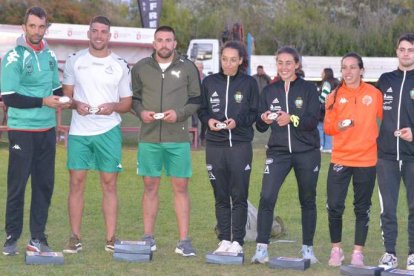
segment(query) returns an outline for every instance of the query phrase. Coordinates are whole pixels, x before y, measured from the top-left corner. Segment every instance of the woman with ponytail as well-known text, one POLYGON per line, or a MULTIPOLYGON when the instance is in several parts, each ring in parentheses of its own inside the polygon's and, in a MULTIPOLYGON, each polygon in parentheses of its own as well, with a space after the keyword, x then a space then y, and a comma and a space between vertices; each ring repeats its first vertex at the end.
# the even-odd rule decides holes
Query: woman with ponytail
POLYGON ((362 58, 357 53, 348 53, 342 58, 341 65, 342 80, 338 88, 329 95, 326 104, 326 111, 324 123, 324 129, 327 134, 333 136, 333 147, 327 182, 327 205, 330 235, 332 246, 329 262, 329 266, 341 266, 344 256, 341 246, 342 230, 342 218, 345 207, 345 201, 349 185, 352 177, 354 192, 354 211, 356 218, 355 227, 354 246, 350 263, 354 265, 364 265, 363 250, 368 232, 369 218, 371 203, 371 199, 375 183, 376 174, 377 150, 378 123, 382 118, 382 93, 373 86, 362 81, 364 69, 362 58))

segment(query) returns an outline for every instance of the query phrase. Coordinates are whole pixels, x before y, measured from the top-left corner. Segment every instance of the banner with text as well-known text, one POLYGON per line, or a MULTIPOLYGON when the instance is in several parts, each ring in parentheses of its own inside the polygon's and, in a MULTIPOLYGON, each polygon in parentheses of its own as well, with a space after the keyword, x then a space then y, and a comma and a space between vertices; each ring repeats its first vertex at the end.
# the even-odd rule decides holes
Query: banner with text
POLYGON ((137 0, 140 11, 141 23, 143 28, 157 28, 159 25, 159 20, 161 15, 162 5, 162 0, 137 0))

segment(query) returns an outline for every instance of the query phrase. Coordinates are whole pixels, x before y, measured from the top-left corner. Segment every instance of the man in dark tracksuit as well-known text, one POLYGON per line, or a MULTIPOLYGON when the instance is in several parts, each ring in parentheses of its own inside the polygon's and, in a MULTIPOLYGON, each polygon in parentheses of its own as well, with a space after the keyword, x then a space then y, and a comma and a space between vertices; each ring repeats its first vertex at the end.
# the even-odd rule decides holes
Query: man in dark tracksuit
POLYGON ((264 169, 258 214, 257 230, 258 232, 256 253, 251 262, 263 263, 268 261, 267 245, 269 241, 273 219, 273 214, 279 191, 286 177, 293 167, 297 180, 302 216, 302 232, 303 240, 302 255, 308 257, 307 253, 311 253, 309 257, 313 263, 318 262, 313 253, 313 241, 316 225, 317 212, 316 207, 316 189, 320 166, 321 157, 319 147, 319 136, 317 128, 320 108, 316 87, 311 83, 296 77, 290 81, 281 80, 266 87, 260 97, 259 112, 261 116, 256 123, 257 130, 264 133, 270 126, 271 134, 268 143, 267 156, 264 169), (282 126, 277 120, 271 123, 267 122, 267 116, 271 113, 277 113, 280 119, 290 118, 290 122, 282 126))
MULTIPOLYGON (((209 179, 214 190, 216 215, 218 231, 219 247, 215 252, 223 252, 241 253, 244 240, 247 217, 247 203, 252 157, 252 147, 251 142, 254 135, 252 124, 256 121, 259 95, 256 81, 251 77, 241 72, 237 63, 232 63, 230 72, 227 72, 222 60, 224 71, 204 78, 202 86, 202 103, 198 113, 200 119, 204 124, 209 125, 206 136, 206 162, 209 179), (226 129, 215 129, 216 124, 226 122, 226 129)), ((242 62, 242 52, 244 48, 240 43, 230 42, 224 45, 222 59, 231 52, 237 61, 242 62)))
POLYGON ((414 270, 414 148, 412 130, 414 126, 414 33, 402 35, 398 40, 396 52, 399 62, 399 66, 397 70, 383 74, 376 85, 383 92, 383 119, 378 139, 378 159, 377 170, 381 209, 381 224, 385 249, 385 252, 378 264, 386 269, 398 267, 395 247, 398 230, 396 214, 401 177, 405 185, 409 212, 408 219, 408 241, 409 249, 407 263, 407 270, 414 270))
POLYGON ((54 174, 56 139, 55 130, 56 121, 55 108, 64 105, 59 102, 59 97, 52 94, 62 94, 58 73, 57 58, 42 39, 48 25, 45 11, 38 7, 32 7, 26 13, 23 29, 26 34, 17 39, 17 46, 8 52, 2 61, 2 70, 1 91, 4 102, 8 107, 9 149, 9 159, 7 183, 6 230, 7 237, 3 250, 3 255, 14 255, 18 253, 16 243, 22 233, 25 190, 27 181, 30 175, 32 191, 30 214, 30 225, 31 239, 26 247, 28 251, 50 251, 45 234, 45 230, 54 184, 54 174))

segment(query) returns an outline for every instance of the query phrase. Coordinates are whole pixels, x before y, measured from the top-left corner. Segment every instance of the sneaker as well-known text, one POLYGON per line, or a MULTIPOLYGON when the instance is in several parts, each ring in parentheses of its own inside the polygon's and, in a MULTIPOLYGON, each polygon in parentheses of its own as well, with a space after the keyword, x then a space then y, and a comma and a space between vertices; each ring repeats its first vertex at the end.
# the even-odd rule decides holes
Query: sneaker
POLYGON ((410 254, 407 259, 407 264, 406 269, 411 271, 414 270, 414 254, 410 254))
POLYGON ((379 263, 379 267, 385 268, 383 269, 386 270, 394 268, 397 268, 398 264, 398 262, 397 257, 393 254, 392 254, 385 252, 383 256, 380 258, 379 263))
POLYGON ((269 260, 268 252, 266 244, 257 244, 256 249, 255 255, 252 257, 251 262, 252 263, 259 264, 259 263, 263 264, 268 262, 269 260))
POLYGON ((219 242, 219 247, 212 253, 215 254, 225 252, 227 252, 231 246, 233 244, 229 241, 227 240, 223 240, 219 242))
POLYGON ((362 266, 364 266, 364 256, 361 251, 353 251, 352 255, 351 256, 351 265, 362 266))
POLYGON ((234 253, 237 254, 243 253, 243 248, 237 241, 233 241, 227 251, 228 252, 234 253))
POLYGON ((196 255, 195 249, 192 246, 191 239, 187 238, 186 239, 179 241, 176 247, 175 252, 175 253, 180 254, 185 257, 194 256, 196 255))
POLYGON ((32 238, 28 243, 26 249, 27 251, 38 252, 52 252, 52 251, 48 245, 47 240, 46 238, 40 239, 34 239, 32 238))
POLYGON ((316 258, 313 250, 313 246, 303 245, 302 246, 302 251, 301 249, 302 257, 305 259, 309 259, 312 265, 313 264, 319 263, 319 262, 317 258, 316 258))
POLYGON ((344 260, 344 255, 342 249, 339 247, 333 247, 331 250, 330 258, 328 264, 330 266, 337 267, 342 265, 342 261, 344 260))
POLYGON ((81 240, 79 239, 77 235, 73 234, 70 237, 68 242, 63 250, 63 253, 77 253, 83 249, 82 246, 81 240))
POLYGON ((141 240, 142 241, 143 241, 147 244, 151 246, 151 250, 152 252, 156 251, 157 247, 156 248, 156 243, 153 235, 144 235, 141 240))
POLYGON ((106 241, 105 250, 105 251, 113 253, 114 251, 114 247, 116 239, 114 235, 111 239, 112 240, 106 241))
POLYGON ((19 254, 18 250, 17 249, 17 240, 15 239, 10 235, 9 236, 8 235, 4 244, 3 250, 3 254, 7 256, 13 256, 19 254))

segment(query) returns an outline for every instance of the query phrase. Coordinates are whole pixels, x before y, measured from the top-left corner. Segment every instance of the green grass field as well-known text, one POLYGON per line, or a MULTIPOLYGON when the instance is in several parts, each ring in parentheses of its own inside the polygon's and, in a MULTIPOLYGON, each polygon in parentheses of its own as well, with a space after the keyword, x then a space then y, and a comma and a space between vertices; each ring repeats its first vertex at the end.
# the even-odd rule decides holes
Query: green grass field
MULTIPOLYGON (((175 216, 173 209, 171 189, 167 178, 163 178, 160 193, 160 208, 155 232, 158 248, 151 263, 128 263, 112 261, 110 254, 104 251, 105 233, 101 209, 101 195, 98 174, 92 171, 88 177, 82 234, 84 251, 79 254, 65 256, 65 266, 28 266, 24 264, 24 253, 14 257, 0 256, 0 273, 11 275, 149 275, 296 275, 339 275, 339 269, 328 267, 327 262, 330 251, 330 244, 325 206, 326 194, 326 180, 329 155, 323 154, 323 162, 318 185, 317 203, 318 207, 318 221, 315 242, 316 255, 321 263, 313 266, 304 272, 270 269, 263 265, 250 265, 250 259, 255 249, 255 245, 252 241, 245 244, 245 264, 241 266, 224 266, 205 264, 204 255, 217 247, 217 240, 213 230, 215 223, 213 193, 206 174, 204 149, 192 151, 193 163, 193 176, 190 183, 191 213, 190 234, 193 239, 193 244, 199 252, 196 258, 185 258, 173 253, 178 237, 175 216)), ((143 228, 140 201, 142 190, 142 179, 136 175, 136 152, 135 139, 131 138, 124 148, 123 162, 124 172, 120 174, 118 183, 119 203, 118 238, 128 240, 137 240, 142 234, 143 228)), ((290 174, 283 185, 276 208, 277 215, 281 216, 287 229, 287 233, 282 239, 295 241, 291 243, 271 243, 270 256, 299 256, 301 244, 300 208, 297 196, 297 189, 294 175, 290 174)), ((67 218, 66 199, 68 191, 68 173, 65 167, 66 157, 66 148, 60 143, 57 148, 55 190, 49 216, 47 231, 50 246, 57 251, 61 251, 66 242, 70 232, 67 218)), ((383 250, 379 224, 379 209, 377 189, 375 189, 371 214, 371 226, 366 246, 366 264, 375 265, 383 250)), ((256 140, 249 198, 254 205, 258 205, 265 151, 263 147, 265 136, 258 135, 256 140)), ((406 205, 404 189, 402 189, 399 212, 399 224, 400 230, 397 251, 400 257, 400 267, 404 268, 407 249, 407 226, 406 205)), ((354 224, 354 217, 352 205, 352 188, 348 195, 346 212, 344 218, 343 241, 346 257, 345 262, 349 262, 353 242, 354 224)), ((6 198, 6 181, 8 152, 7 141, 4 137, 0 141, 0 200, 0 222, 3 223, 6 198)), ((23 234, 19 242, 19 247, 22 252, 29 237, 28 224, 28 208, 30 204, 30 184, 26 191, 25 221, 23 234)), ((0 235, 3 240, 6 236, 0 235)))

